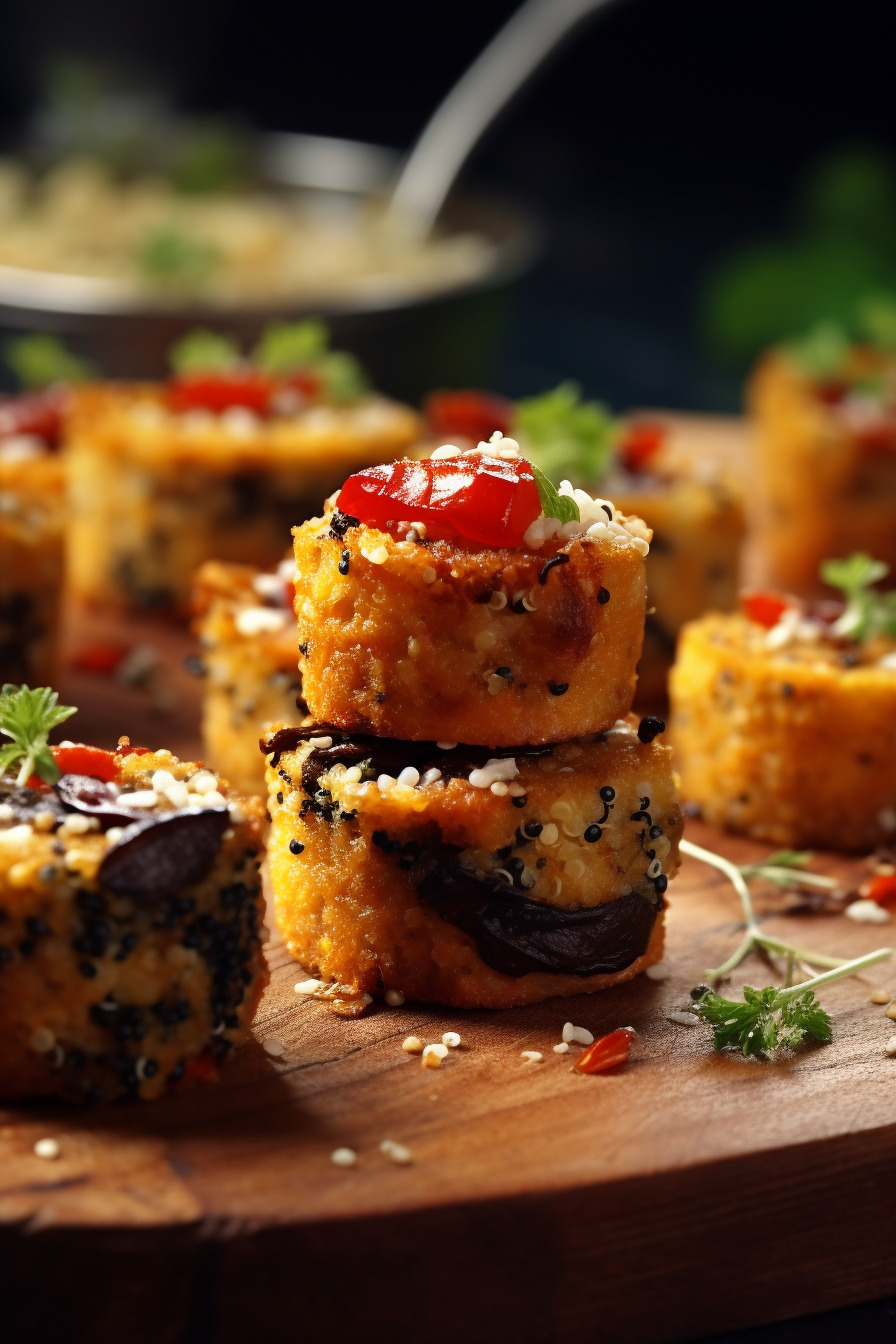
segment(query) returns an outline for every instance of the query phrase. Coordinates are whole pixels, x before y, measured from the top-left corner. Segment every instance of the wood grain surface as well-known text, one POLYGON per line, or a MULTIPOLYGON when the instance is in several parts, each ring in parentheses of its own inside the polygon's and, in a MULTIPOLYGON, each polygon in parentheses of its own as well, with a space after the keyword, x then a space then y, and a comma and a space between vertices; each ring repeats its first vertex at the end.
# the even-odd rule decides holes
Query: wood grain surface
MULTIPOLYGON (((896 1289, 896 1063, 883 1050, 896 1025, 868 1000, 872 988, 896 989, 896 964, 829 987, 822 1000, 834 1019, 834 1042, 773 1063, 714 1055, 707 1029, 669 1021, 707 968, 723 959, 738 937, 739 906, 720 874, 688 860, 669 892, 667 979, 501 1013, 378 1006, 360 1020, 344 1020, 292 991, 302 975, 275 937, 269 946, 272 978, 258 1014, 255 1041, 231 1061, 218 1084, 151 1104, 83 1111, 23 1105, 0 1110, 0 1270, 5 1316, 21 1339, 235 1344, 276 1331, 379 1342, 650 1341, 682 1339, 881 1296, 896 1289), (638 1030, 630 1064, 611 1074, 584 1078, 551 1049, 568 1019, 598 1034, 626 1024, 638 1030), (400 1049, 407 1033, 437 1041, 445 1030, 458 1030, 463 1043, 434 1071, 400 1049), (397 1167, 378 1150, 387 1137, 411 1148, 412 1164, 397 1167), (60 1141, 58 1161, 39 1160, 32 1145, 46 1135, 60 1141), (357 1150, 357 1166, 340 1170, 329 1159, 340 1145, 357 1150), (264 1040, 283 1042, 282 1057, 266 1054, 264 1040), (542 1051, 541 1063, 525 1064, 522 1050, 542 1051)), ((182 667, 191 640, 185 632, 138 622, 116 629, 116 639, 154 645, 161 661, 163 712, 144 693, 70 668, 62 699, 83 706, 69 732, 109 744, 120 734, 195 756, 198 686, 182 667)), ((781 894, 758 900, 770 932, 837 955, 858 955, 892 939, 896 929, 855 924, 840 914, 787 914, 781 894)), ((76 610, 70 613, 69 653, 110 634, 108 621, 76 610)), ((688 836, 746 862, 765 851, 689 822, 688 836)), ((768 967, 752 960, 732 984, 770 982, 768 967)), ((831 858, 821 866, 856 881, 862 865, 831 858)))

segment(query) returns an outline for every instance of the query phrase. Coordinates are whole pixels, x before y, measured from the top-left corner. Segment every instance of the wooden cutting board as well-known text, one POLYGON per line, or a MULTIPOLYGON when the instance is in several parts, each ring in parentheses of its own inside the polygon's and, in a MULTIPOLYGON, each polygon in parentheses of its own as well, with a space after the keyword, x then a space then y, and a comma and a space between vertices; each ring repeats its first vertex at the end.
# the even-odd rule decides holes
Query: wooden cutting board
MULTIPOLYGON (((275 1330, 373 1342, 662 1341, 687 1338, 878 1297, 896 1290, 896 1063, 883 1049, 896 1027, 868 998, 873 987, 896 991, 896 963, 830 988, 822 997, 834 1020, 834 1043, 773 1063, 715 1055, 706 1029, 669 1021, 708 966, 721 962, 739 936, 737 898, 716 872, 688 860, 669 891, 667 979, 503 1013, 377 1007, 361 1020, 344 1020, 292 991, 303 976, 275 938, 269 948, 272 978, 256 1023, 256 1040, 234 1059, 218 1084, 156 1103, 80 1112, 47 1105, 0 1109, 0 1277, 4 1316, 28 1340, 241 1344, 275 1330), (625 1024, 638 1031, 630 1064, 608 1076, 581 1077, 552 1049, 568 1019, 599 1034, 625 1024), (400 1049, 409 1032, 431 1041, 458 1030, 463 1043, 433 1072, 400 1049), (387 1137, 410 1147, 413 1163, 397 1167, 378 1151, 387 1137), (32 1145, 48 1135, 61 1144, 58 1161, 39 1160, 32 1145), (337 1169, 329 1154, 344 1145, 358 1152, 357 1166, 337 1169), (286 1046, 279 1059, 264 1051, 266 1039, 286 1046), (525 1064, 522 1050, 542 1051, 541 1063, 525 1064)), ((83 707, 70 731, 108 745, 120 734, 195 757, 198 686, 182 666, 192 644, 187 633, 138 622, 114 627, 114 638, 155 648, 161 670, 154 709, 147 694, 74 669, 63 683, 63 700, 83 707)), ((896 938, 896 928, 857 925, 839 914, 782 914, 787 899, 771 893, 764 907, 769 932, 840 956, 858 955, 896 938)), ((689 837, 745 862, 765 851, 689 822, 689 837)), ((113 634, 108 621, 72 611, 70 653, 113 634)), ((755 960, 732 983, 769 983, 770 971, 755 960)), ((831 859, 826 869, 858 881, 862 865, 831 859)))

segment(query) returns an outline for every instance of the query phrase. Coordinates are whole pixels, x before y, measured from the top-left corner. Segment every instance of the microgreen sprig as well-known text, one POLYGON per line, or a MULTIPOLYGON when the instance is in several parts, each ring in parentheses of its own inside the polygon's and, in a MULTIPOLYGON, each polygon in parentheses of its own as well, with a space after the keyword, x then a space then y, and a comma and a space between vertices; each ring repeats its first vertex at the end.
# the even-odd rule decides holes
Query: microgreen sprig
POLYGON ((12 764, 21 763, 15 782, 17 786, 24 786, 31 775, 36 774, 49 783, 55 783, 61 775, 48 744, 48 738, 51 730, 77 712, 75 707, 58 705, 58 694, 47 687, 32 689, 25 685, 17 686, 6 682, 0 691, 0 734, 12 740, 0 749, 0 774, 6 774, 12 764))
POLYGON ((92 364, 73 355, 59 339, 47 333, 33 333, 8 341, 4 348, 6 362, 24 388, 36 390, 47 387, 55 383, 68 383, 84 381, 94 375, 95 369, 92 364))
POLYGON ((556 478, 568 477, 588 484, 600 480, 608 469, 620 435, 620 426, 603 405, 581 399, 580 388, 573 382, 565 382, 553 390, 517 403, 513 429, 525 443, 525 454, 531 461, 533 457, 542 471, 556 478))
POLYGON ((541 469, 530 462, 544 516, 557 518, 562 523, 579 520, 580 514, 577 502, 571 495, 561 494, 541 469))
POLYGON ((846 609, 832 627, 834 635, 851 639, 857 643, 863 643, 877 636, 896 637, 896 592, 880 593, 872 586, 889 574, 889 566, 865 553, 857 552, 844 559, 829 559, 821 564, 820 573, 824 582, 842 591, 846 599, 846 609))
POLYGON ((169 361, 176 374, 185 375, 200 372, 228 372, 236 367, 240 359, 239 347, 231 338, 203 329, 195 329, 185 334, 169 351, 169 361))
POLYGON ((811 851, 782 850, 772 854, 769 858, 758 863, 739 865, 739 870, 746 881, 759 880, 767 882, 786 890, 808 886, 814 886, 829 890, 836 890, 839 885, 835 878, 808 871, 807 866, 814 856, 811 851))

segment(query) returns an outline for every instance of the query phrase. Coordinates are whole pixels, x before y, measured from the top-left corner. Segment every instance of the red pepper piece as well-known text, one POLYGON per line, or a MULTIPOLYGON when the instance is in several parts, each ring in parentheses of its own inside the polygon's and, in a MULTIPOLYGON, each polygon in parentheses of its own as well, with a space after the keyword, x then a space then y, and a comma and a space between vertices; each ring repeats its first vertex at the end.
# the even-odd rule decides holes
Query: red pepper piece
POLYGON ((216 1082, 220 1081, 220 1069, 218 1063, 210 1053, 204 1052, 198 1056, 191 1057, 185 1061, 182 1083, 186 1085, 216 1082))
POLYGON ((322 384, 320 375, 310 368, 296 370, 283 379, 283 387, 294 389, 309 397, 315 396, 321 389, 322 384))
POLYGON ((856 437, 859 445, 864 451, 873 452, 891 452, 896 451, 896 424, 881 421, 880 423, 868 425, 856 432, 856 437))
POLYGON ((97 643, 87 647, 73 657, 72 665, 76 670, 90 672, 102 675, 111 675, 129 652, 129 646, 118 643, 97 643))
POLYGON ((61 437, 63 417, 68 407, 70 396, 69 389, 62 386, 54 386, 40 391, 0 399, 0 439, 20 435, 29 435, 39 438, 51 448, 57 446, 61 437))
POLYGON ((530 465, 522 459, 507 461, 479 453, 430 461, 403 461, 362 470, 347 480, 336 502, 341 512, 359 519, 361 523, 394 533, 399 523, 424 522, 431 540, 457 536, 489 546, 520 546, 528 526, 541 514, 541 505, 530 465))
POLYGON ((769 629, 776 625, 782 614, 793 604, 787 596, 778 593, 766 591, 746 591, 741 593, 740 600, 742 612, 748 619, 769 629))
POLYGON ((635 1034, 632 1028, 620 1028, 596 1040, 584 1050, 573 1066, 574 1071, 584 1074, 598 1073, 627 1062, 629 1058, 631 1043, 635 1034))
POLYGON ((639 421, 630 424, 619 450, 621 464, 628 473, 637 474, 645 470, 649 462, 662 446, 667 436, 666 427, 656 422, 639 421))
POLYGON ((118 777, 118 768, 114 753, 89 745, 79 743, 69 746, 51 746, 51 752, 62 774, 78 774, 100 779, 106 782, 115 781, 118 777))
POLYGON ((429 396, 424 405, 424 412, 430 432, 433 436, 448 440, 454 437, 464 437, 475 443, 488 440, 497 429, 503 434, 510 434, 514 413, 513 404, 505 399, 475 390, 437 391, 429 396))
POLYGON ((249 367, 219 372, 201 372, 173 377, 168 384, 168 403, 171 411, 182 412, 194 409, 204 409, 217 413, 236 407, 242 407, 262 416, 268 415, 272 396, 277 385, 273 378, 249 367))
POLYGON ((896 904, 896 874, 878 874, 862 885, 860 894, 867 899, 873 900, 882 905, 896 904))

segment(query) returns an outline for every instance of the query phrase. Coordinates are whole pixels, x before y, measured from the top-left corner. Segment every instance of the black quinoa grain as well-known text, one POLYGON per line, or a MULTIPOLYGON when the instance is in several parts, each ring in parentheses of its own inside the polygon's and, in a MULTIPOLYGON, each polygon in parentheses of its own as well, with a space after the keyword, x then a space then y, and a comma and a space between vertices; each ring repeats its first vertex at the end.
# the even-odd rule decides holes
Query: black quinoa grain
POLYGON ((523 871, 525 866, 522 860, 518 857, 514 857, 507 862, 507 869, 517 878, 523 871))
POLYGON ((706 984, 700 984, 691 989, 690 996, 692 1000, 698 1000, 711 991, 711 987, 706 984))
POLYGON ((32 938, 38 939, 47 935, 50 931, 49 925, 41 918, 35 916, 25 919, 25 928, 32 938))
POLYGON ((503 666, 495 669, 495 674, 510 683, 512 683, 514 679, 513 673, 509 667, 503 666))
POLYGON ((344 576, 349 573, 351 555, 349 550, 343 550, 338 566, 339 573, 344 576))
POLYGON ((480 604, 486 604, 491 600, 494 590, 490 589, 489 588, 476 596, 475 603, 480 604))
POLYGON ((660 874, 654 881, 654 890, 659 895, 663 894, 666 890, 668 886, 668 877, 664 874, 660 874))
POLYGON ((615 799, 616 793, 615 789, 611 786, 605 786, 600 789, 600 796, 603 801, 608 803, 613 801, 615 799))
POLYGON ((666 727, 665 721, 657 716, 650 715, 643 717, 640 721, 637 732, 638 740, 645 744, 651 743, 655 737, 664 732, 666 727))
POLYGON ((561 696, 567 692, 569 688, 569 683, 565 683, 547 682, 548 688, 551 694, 555 696, 561 696))
POLYGON ((522 809, 526 807, 528 802, 527 794, 517 796, 513 796, 511 800, 513 806, 522 809))
POLYGON ((201 657, 196 654, 190 654, 183 659, 184 667, 191 676, 199 678, 205 676, 205 665, 201 657))
POLYGON ((561 554, 554 557, 545 564, 538 575, 538 581, 540 585, 546 585, 550 571, 557 566, 569 563, 570 558, 568 554, 561 554))
POLYGON ((661 825, 653 824, 649 830, 649 837, 652 839, 658 839, 663 835, 663 831, 661 825))
POLYGON ((588 826, 584 832, 584 840, 589 843, 594 843, 600 840, 602 836, 602 829, 598 824, 593 824, 588 826))
POLYGON ((542 823, 535 821, 530 821, 525 824, 523 828, 525 834, 531 838, 537 838, 541 833, 543 829, 542 823))
POLYGON ((605 587, 601 587, 597 595, 597 601, 600 605, 604 605, 610 601, 610 592, 605 587))

